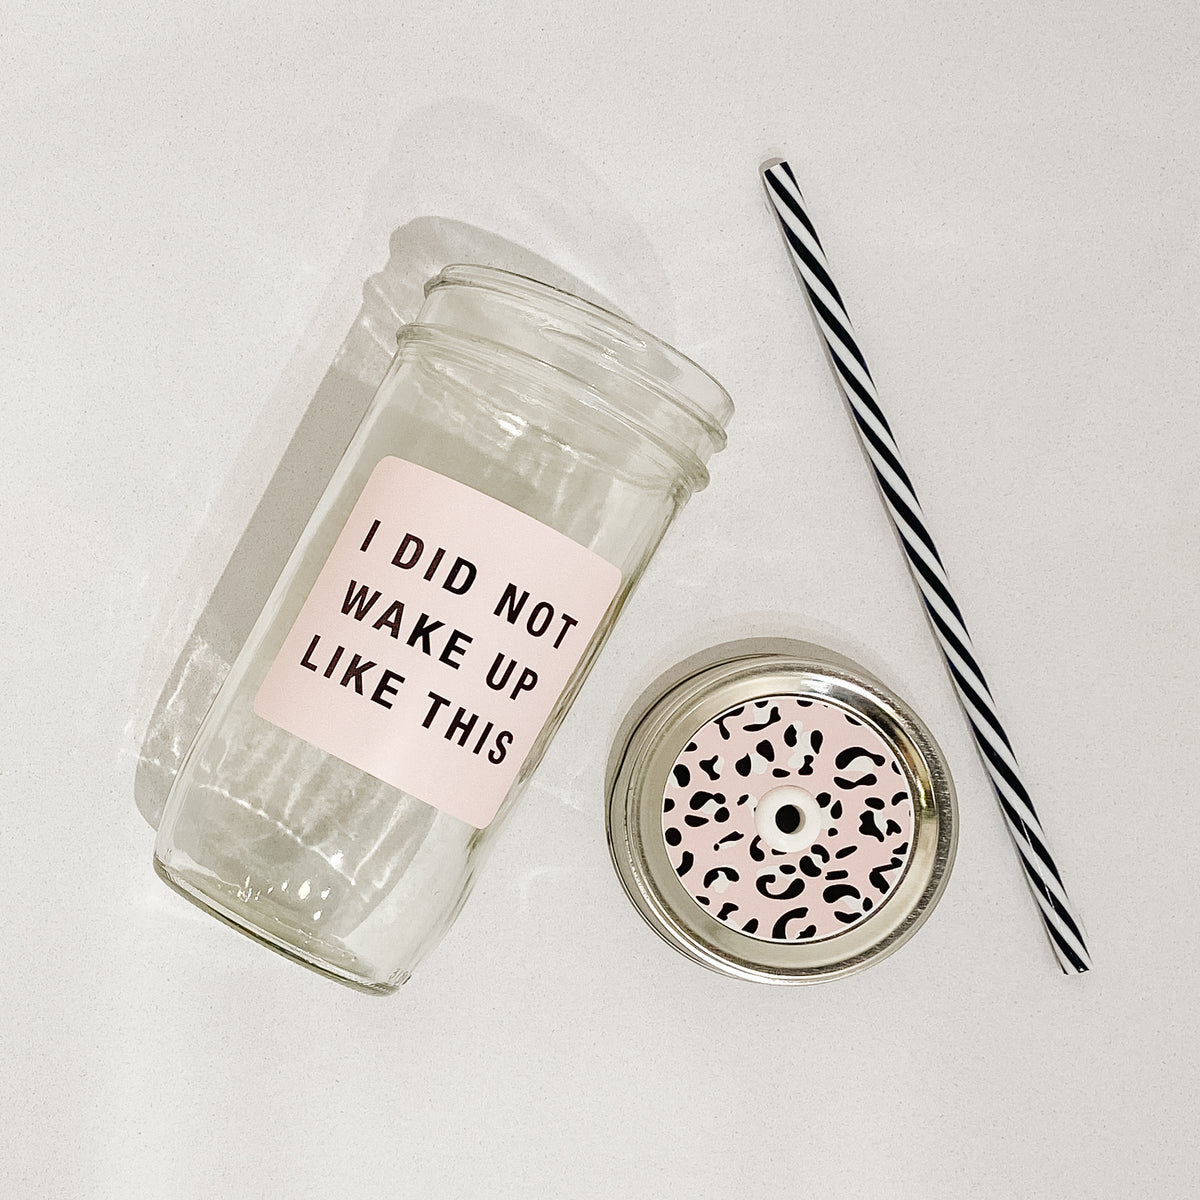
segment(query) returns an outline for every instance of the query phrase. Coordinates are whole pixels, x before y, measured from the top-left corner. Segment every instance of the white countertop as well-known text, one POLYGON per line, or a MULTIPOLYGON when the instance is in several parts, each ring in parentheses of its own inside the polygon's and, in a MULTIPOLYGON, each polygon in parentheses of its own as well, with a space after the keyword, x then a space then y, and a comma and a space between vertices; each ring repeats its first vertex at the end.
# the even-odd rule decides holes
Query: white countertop
MULTIPOLYGON (((1192 1012, 1197 984, 1198 438, 1200 9, 1173 1, 1155 6, 784 3, 541 6, 530 1, 209 6, 42 2, 6 18, 0 69, 0 333, 4 361, 0 724, 5 734, 0 891, 8 921, 0 995, 0 1180, 10 1197, 681 1197, 1186 1197, 1196 1194, 1200 1079, 1192 1012), (664 544, 449 936, 397 995, 380 1001, 337 987, 236 935, 161 885, 150 867, 153 832, 134 793, 156 704, 359 310, 363 283, 389 260, 411 285, 468 250, 552 262, 713 371, 738 405, 728 447, 664 544), (945 749, 958 788, 962 834, 950 888, 926 925, 894 957, 848 980, 804 989, 747 985, 697 968, 656 939, 623 895, 604 844, 603 765, 624 710, 663 668, 706 644, 759 633, 805 638, 857 659, 913 704, 945 749), (1093 953, 1094 972, 1067 978, 1057 968, 762 193, 758 163, 782 152, 798 174, 1093 953)), ((256 538, 290 537, 288 512, 259 520, 256 538)))

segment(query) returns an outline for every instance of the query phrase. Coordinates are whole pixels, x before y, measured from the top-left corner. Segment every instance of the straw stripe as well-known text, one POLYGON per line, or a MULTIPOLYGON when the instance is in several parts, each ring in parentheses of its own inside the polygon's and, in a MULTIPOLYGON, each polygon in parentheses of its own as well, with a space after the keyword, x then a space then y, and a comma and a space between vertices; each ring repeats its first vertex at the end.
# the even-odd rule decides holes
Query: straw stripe
POLYGON ((1050 942, 1063 972, 1084 972, 1091 968, 1090 956, 1058 870, 1047 847, 1045 835, 1018 770, 1010 741, 1001 723, 964 622, 890 426, 879 404, 872 375, 856 340, 842 297, 832 278, 820 239, 807 213, 795 176, 786 162, 776 162, 762 169, 766 188, 806 294, 865 453, 872 466, 883 503, 894 526, 957 695, 973 735, 1050 942))

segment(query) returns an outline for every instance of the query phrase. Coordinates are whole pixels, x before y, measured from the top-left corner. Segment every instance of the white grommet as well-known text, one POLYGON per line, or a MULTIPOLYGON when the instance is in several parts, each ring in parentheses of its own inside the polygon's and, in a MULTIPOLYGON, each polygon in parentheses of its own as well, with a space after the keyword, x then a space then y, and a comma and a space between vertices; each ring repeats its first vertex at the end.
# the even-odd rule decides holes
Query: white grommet
POLYGON ((821 833, 823 821, 821 810, 814 796, 803 788, 793 784, 783 784, 767 792, 759 801, 755 810, 755 824, 759 836, 769 847, 784 852, 794 852, 805 849, 814 842, 821 833))

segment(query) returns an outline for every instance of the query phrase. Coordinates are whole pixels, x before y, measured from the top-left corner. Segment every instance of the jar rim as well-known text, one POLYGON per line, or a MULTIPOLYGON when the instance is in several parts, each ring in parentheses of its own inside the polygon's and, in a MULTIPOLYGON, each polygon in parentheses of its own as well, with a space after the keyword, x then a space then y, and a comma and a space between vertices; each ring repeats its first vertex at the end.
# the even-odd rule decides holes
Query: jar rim
MULTIPOLYGON (((469 286, 496 292, 508 299, 533 306, 549 302, 599 324, 618 345, 624 344, 634 353, 651 349, 678 370, 679 381, 666 379, 623 356, 619 358, 619 368, 635 382, 659 394, 699 423, 713 442, 714 452, 720 451, 727 443, 726 427, 734 412, 734 404, 727 391, 714 377, 691 358, 630 320, 600 305, 537 279, 499 268, 476 264, 450 263, 424 285, 425 296, 443 286, 469 286)), ((610 360, 618 357, 610 350, 610 360)))
POLYGON ((397 335, 398 357, 410 345, 424 345, 476 367, 487 367, 490 358, 500 355, 508 369, 526 382, 548 384, 561 392, 564 381, 571 381, 570 394, 575 401, 639 437, 678 469, 682 480, 691 492, 702 491, 711 479, 706 464, 690 447, 670 442, 657 431, 634 420, 610 403, 593 385, 562 368, 545 362, 519 349, 491 341, 475 334, 440 326, 414 322, 402 326, 397 335))

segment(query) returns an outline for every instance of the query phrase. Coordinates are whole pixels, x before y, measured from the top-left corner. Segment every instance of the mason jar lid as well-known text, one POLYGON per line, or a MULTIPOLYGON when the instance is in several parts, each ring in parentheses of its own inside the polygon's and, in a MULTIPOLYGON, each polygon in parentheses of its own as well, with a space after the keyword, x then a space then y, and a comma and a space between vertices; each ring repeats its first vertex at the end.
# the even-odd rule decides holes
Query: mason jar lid
POLYGON ((675 949, 708 968, 739 978, 790 985, 850 975, 892 953, 923 923, 944 889, 956 847, 956 815, 953 785, 943 757, 928 730, 907 705, 857 664, 826 650, 788 639, 759 639, 723 645, 687 660, 658 681, 629 714, 614 747, 608 770, 608 838, 614 865, 629 897, 648 924, 675 949))

